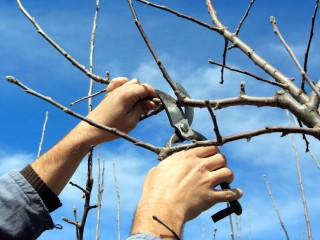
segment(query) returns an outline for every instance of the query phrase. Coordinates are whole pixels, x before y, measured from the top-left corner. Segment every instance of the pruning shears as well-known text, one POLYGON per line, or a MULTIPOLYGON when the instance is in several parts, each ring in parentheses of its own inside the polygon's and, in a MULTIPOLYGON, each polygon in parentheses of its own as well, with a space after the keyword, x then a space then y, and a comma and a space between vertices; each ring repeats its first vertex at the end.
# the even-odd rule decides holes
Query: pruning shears
MULTIPOLYGON (((185 106, 183 110, 181 105, 172 97, 170 95, 159 90, 155 90, 164 108, 169 119, 171 125, 175 130, 175 132, 169 139, 166 143, 166 147, 172 146, 176 143, 181 142, 188 140, 198 140, 196 141, 207 140, 204 136, 191 128, 191 125, 193 121, 194 113, 194 108, 190 106, 185 106)), ((241 205, 238 200, 234 200, 229 202, 227 207, 211 216, 212 220, 216 222, 228 216, 233 213, 239 215, 242 213, 242 209, 241 205)), ((186 90, 182 85, 177 83, 176 86, 185 96, 190 98, 190 96, 186 90)), ((218 185, 220 185, 221 189, 231 189, 229 183, 222 183, 218 185)))

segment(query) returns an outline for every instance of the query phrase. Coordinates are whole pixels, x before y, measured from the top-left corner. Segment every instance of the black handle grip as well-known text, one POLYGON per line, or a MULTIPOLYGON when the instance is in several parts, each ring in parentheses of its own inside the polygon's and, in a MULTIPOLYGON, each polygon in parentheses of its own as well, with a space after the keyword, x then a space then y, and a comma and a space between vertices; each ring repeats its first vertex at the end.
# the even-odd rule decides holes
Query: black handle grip
MULTIPOLYGON (((212 220, 215 222, 216 222, 234 213, 238 215, 239 215, 242 213, 242 209, 241 205, 238 200, 234 200, 229 202, 229 206, 226 208, 218 212, 211 216, 212 220)), ((229 184, 227 183, 221 183, 220 186, 223 189, 231 189, 229 184)))

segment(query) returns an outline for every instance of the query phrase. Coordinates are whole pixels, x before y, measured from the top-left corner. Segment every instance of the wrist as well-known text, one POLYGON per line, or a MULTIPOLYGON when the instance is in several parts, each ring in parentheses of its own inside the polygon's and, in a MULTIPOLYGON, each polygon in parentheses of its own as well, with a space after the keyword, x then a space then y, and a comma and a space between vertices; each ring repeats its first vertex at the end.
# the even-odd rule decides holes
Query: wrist
POLYGON ((182 218, 177 214, 165 205, 161 207, 161 204, 155 204, 145 203, 141 200, 137 208, 131 232, 131 234, 143 233, 147 233, 162 238, 160 239, 168 240, 179 239, 182 233, 184 222, 182 218))
POLYGON ((88 147, 99 145, 99 144, 110 141, 117 137, 113 134, 108 132, 91 125, 89 123, 82 121, 73 129, 73 131, 77 136, 78 134, 79 141, 84 145, 88 147))

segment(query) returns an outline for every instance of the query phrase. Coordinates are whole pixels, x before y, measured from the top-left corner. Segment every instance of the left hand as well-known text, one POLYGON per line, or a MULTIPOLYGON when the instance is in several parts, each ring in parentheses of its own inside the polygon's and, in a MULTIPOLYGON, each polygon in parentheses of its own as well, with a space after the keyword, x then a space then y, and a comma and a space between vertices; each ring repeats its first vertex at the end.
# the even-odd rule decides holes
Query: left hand
MULTIPOLYGON (((121 77, 112 80, 107 89, 107 95, 100 103, 87 117, 98 123, 117 129, 123 132, 127 133, 134 129, 142 115, 147 113, 151 110, 156 108, 156 104, 150 100, 157 97, 157 95, 153 88, 148 84, 142 84, 136 79, 129 81, 127 78, 121 77)), ((117 136, 97 128, 91 126, 90 131, 90 137, 94 141, 94 145, 115 139, 117 136)))

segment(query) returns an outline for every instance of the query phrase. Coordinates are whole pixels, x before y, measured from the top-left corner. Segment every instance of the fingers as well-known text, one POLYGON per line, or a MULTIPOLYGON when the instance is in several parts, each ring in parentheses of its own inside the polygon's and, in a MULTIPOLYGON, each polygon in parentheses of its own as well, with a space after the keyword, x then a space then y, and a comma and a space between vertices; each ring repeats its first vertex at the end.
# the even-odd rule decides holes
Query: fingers
POLYGON ((192 154, 199 158, 205 158, 213 155, 220 152, 220 149, 217 147, 211 146, 208 146, 204 147, 199 147, 188 150, 188 153, 192 154))
POLYGON ((231 169, 224 167, 211 172, 208 172, 208 178, 209 178, 211 183, 211 187, 213 188, 218 185, 222 183, 232 183, 234 179, 234 175, 231 169))
POLYGON ((213 204, 220 202, 228 202, 236 200, 242 197, 243 193, 241 189, 235 188, 237 189, 231 189, 213 190, 210 194, 210 200, 212 203, 213 204))
POLYGON ((117 78, 112 79, 112 80, 108 86, 107 89, 107 93, 113 92, 112 91, 128 82, 128 79, 124 77, 119 77, 117 78))

